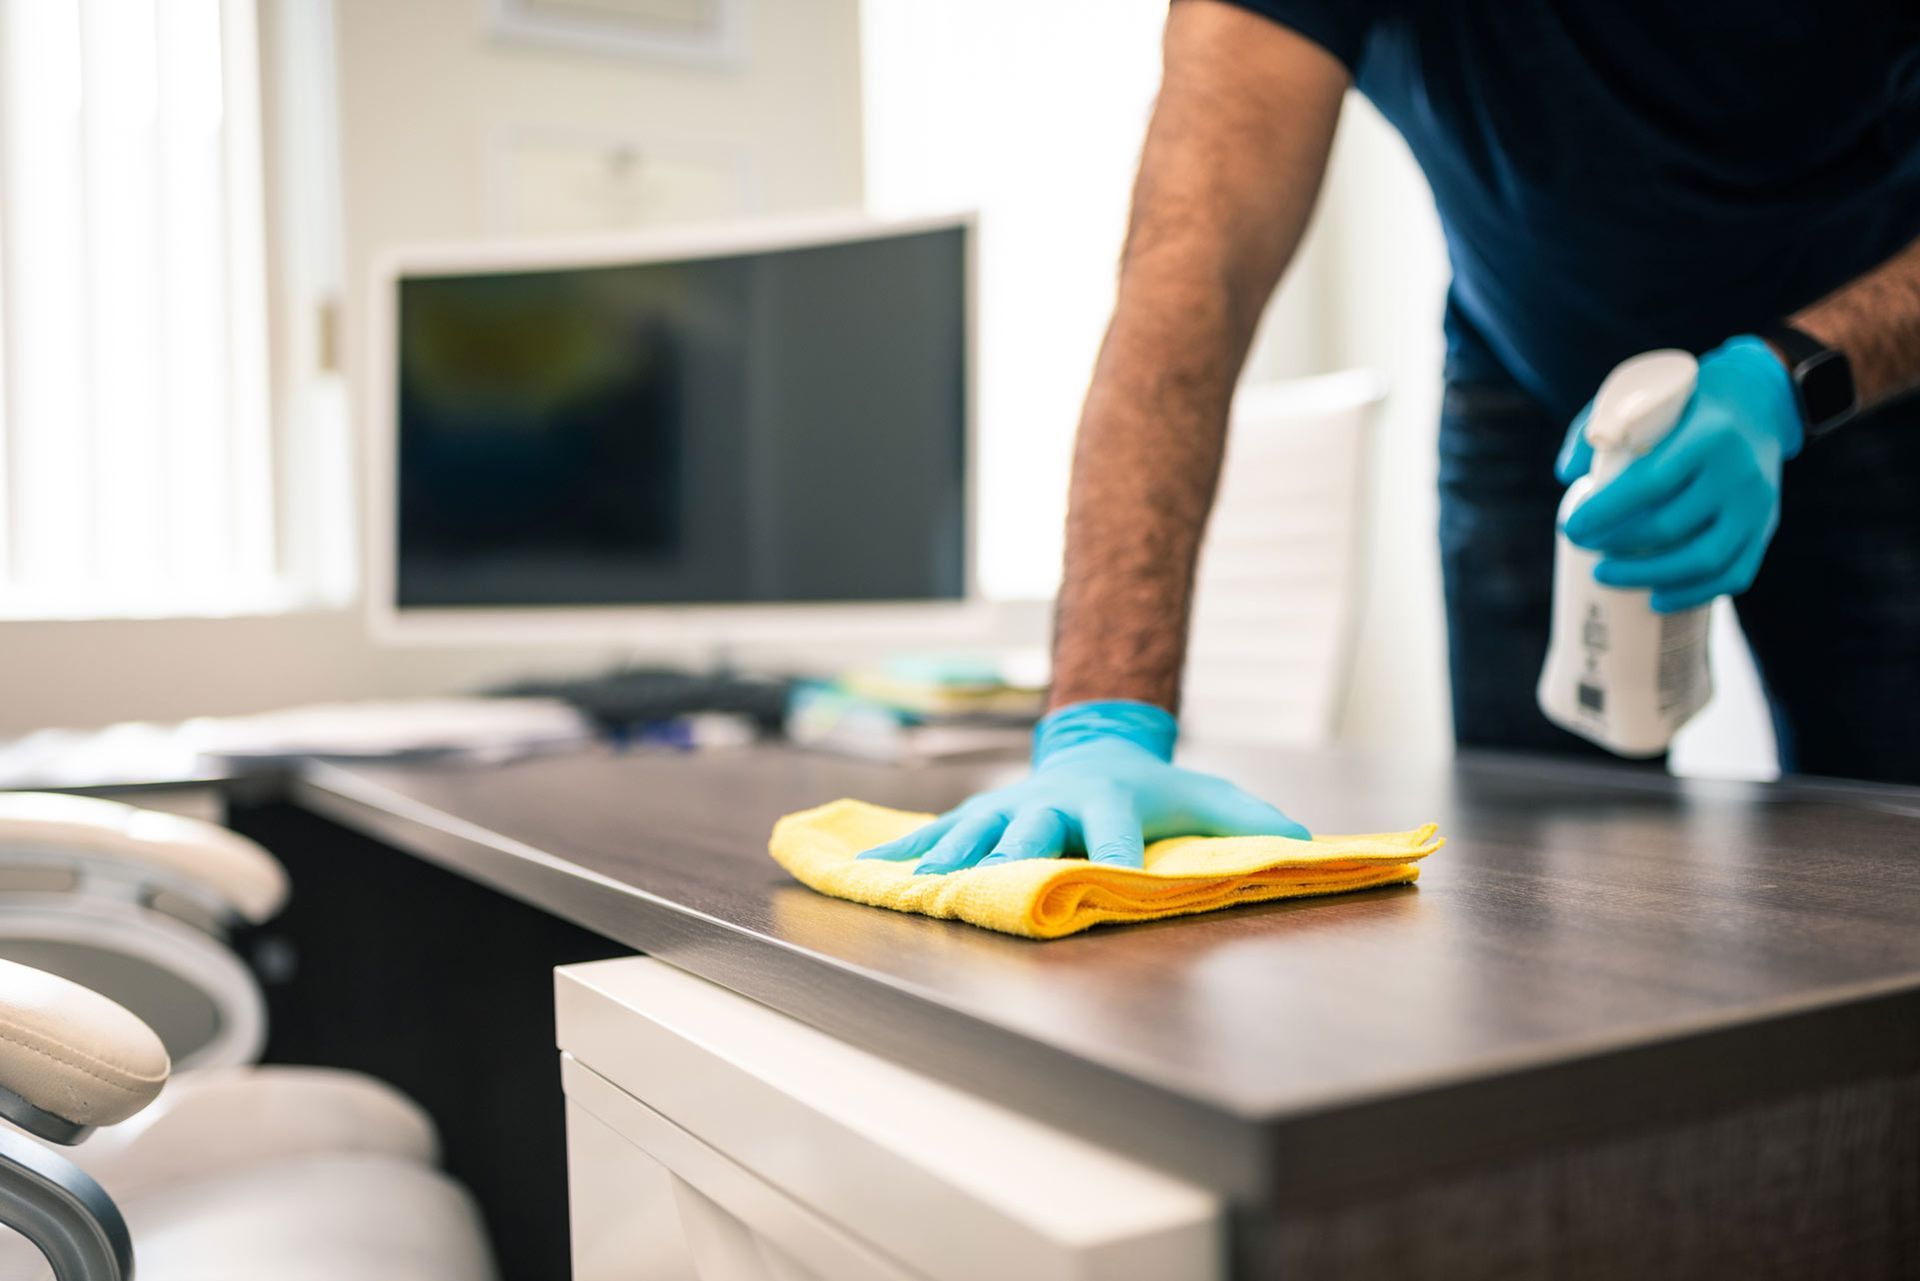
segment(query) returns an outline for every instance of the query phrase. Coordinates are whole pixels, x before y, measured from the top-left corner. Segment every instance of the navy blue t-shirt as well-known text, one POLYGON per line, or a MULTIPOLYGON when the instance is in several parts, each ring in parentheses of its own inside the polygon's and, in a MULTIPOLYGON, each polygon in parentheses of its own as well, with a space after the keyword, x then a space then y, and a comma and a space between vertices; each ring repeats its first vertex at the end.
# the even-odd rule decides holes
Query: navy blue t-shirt
POLYGON ((1700 351, 1789 314, 1886 259, 1920 234, 1920 6, 1909 0, 1373 0, 1233 0, 1316 41, 1351 69, 1358 87, 1402 133, 1433 187, 1455 276, 1448 302, 1449 376, 1513 381, 1559 415, 1572 415, 1618 360, 1660 345, 1700 351))

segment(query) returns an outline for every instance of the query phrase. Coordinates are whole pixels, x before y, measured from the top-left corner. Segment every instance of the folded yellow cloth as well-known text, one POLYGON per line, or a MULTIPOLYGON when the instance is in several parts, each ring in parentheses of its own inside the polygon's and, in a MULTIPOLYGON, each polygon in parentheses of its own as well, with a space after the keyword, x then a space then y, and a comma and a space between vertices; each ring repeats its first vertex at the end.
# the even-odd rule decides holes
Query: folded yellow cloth
POLYGON ((844 799, 784 817, 776 823, 770 841, 770 854, 800 882, 830 896, 890 909, 964 921, 1006 933, 1044 939, 1066 936, 1101 923, 1142 921, 1201 912, 1238 904, 1347 891, 1416 880, 1417 862, 1441 846, 1435 824, 1400 833, 1316 837, 1309 842, 1281 837, 1181 837, 1159 840, 1146 848, 1144 871, 1096 864, 1083 858, 1033 859, 933 876, 914 876, 914 863, 856 859, 859 852, 907 833, 934 817, 844 799))

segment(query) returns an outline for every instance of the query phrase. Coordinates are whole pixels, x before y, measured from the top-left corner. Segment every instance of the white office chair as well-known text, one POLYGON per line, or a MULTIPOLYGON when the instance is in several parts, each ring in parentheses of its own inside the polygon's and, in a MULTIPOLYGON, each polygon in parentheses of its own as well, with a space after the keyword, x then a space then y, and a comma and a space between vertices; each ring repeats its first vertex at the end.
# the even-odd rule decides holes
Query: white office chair
MULTIPOLYGON (((252 974, 226 944, 232 925, 264 921, 281 908, 288 892, 284 870, 260 845, 214 824, 103 800, 54 794, 0 793, 0 958, 60 975, 135 1012, 178 1064, 173 1082, 141 1116, 91 1138, 70 1156, 125 1206, 141 1240, 143 1264, 205 1253, 199 1238, 211 1206, 227 1207, 227 1238, 243 1245, 261 1232, 283 1241, 293 1229, 272 1208, 282 1201, 312 1204, 314 1230, 352 1242, 383 1235, 403 1254, 416 1213, 439 1219, 456 1244, 447 1257, 459 1264, 471 1254, 465 1241, 466 1202, 447 1202, 433 1123, 411 1100, 373 1078, 337 1069, 253 1066, 265 1040, 264 1001, 252 974)), ((486 1277, 485 1269, 365 1271, 368 1278, 486 1277)), ((325 1250, 317 1250, 312 1272, 283 1271, 275 1276, 332 1277, 325 1250)), ((0 1254, 0 1281, 12 1278, 0 1254)))
POLYGON ((129 1281, 136 1273, 144 1281, 475 1281, 492 1276, 475 1210, 463 1191, 439 1173, 415 1162, 368 1154, 309 1156, 228 1172, 199 1172, 128 1191, 104 1185, 47 1144, 75 1144, 97 1127, 127 1123, 160 1095, 168 1077, 169 1062, 159 1036, 125 1008, 82 986, 12 961, 0 960, 0 1117, 18 1129, 0 1127, 0 1223, 17 1233, 0 1240, 0 1276, 52 1276, 57 1281, 129 1281))
POLYGON ((1234 401, 1225 467, 1197 570, 1182 706, 1183 731, 1197 739, 1315 746, 1331 739, 1345 690, 1360 603, 1368 443, 1373 417, 1384 396, 1384 382, 1372 372, 1357 370, 1240 390, 1234 401))

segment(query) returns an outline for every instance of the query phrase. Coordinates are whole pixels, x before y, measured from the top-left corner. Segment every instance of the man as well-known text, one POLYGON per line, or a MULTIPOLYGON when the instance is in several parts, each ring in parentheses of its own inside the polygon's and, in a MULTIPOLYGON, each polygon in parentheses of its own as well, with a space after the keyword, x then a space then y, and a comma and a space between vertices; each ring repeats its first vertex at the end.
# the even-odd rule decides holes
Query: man
POLYGON ((1304 834, 1286 815, 1225 782, 1170 765, 1193 567, 1220 466, 1227 405, 1258 316, 1296 247, 1316 196, 1345 90, 1356 84, 1404 134, 1435 192, 1455 273, 1445 317, 1450 349, 1440 443, 1440 524, 1456 737, 1461 744, 1536 750, 1586 749, 1539 714, 1532 694, 1547 642, 1555 504, 1587 459, 1569 424, 1615 362, 1657 346, 1704 352, 1695 396, 1669 438, 1592 497, 1567 524, 1569 538, 1601 553, 1597 579, 1652 591, 1654 609, 1675 611, 1732 593, 1768 689, 1787 769, 1920 783, 1920 405, 1892 403, 1920 377, 1920 14, 1900 0, 1704 0, 1682 5, 1649 0, 1175 0, 1166 30, 1164 84, 1143 151, 1117 304, 1086 402, 1075 454, 1050 714, 1036 730, 1034 772, 867 856, 921 860, 920 872, 1074 852, 1137 867, 1144 841, 1174 833, 1304 834))

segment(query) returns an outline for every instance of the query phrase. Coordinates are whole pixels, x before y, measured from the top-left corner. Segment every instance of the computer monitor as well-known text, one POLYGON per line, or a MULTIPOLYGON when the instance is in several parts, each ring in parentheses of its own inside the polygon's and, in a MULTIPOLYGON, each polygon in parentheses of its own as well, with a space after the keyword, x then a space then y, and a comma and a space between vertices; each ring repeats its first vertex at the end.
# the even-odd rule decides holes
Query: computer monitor
POLYGON ((483 634, 629 640, 690 630, 720 640, 776 622, 791 632, 897 625, 909 634, 952 624, 971 598, 972 219, 807 219, 543 244, 439 247, 389 255, 377 272, 368 590, 378 631, 401 637, 483 634))

